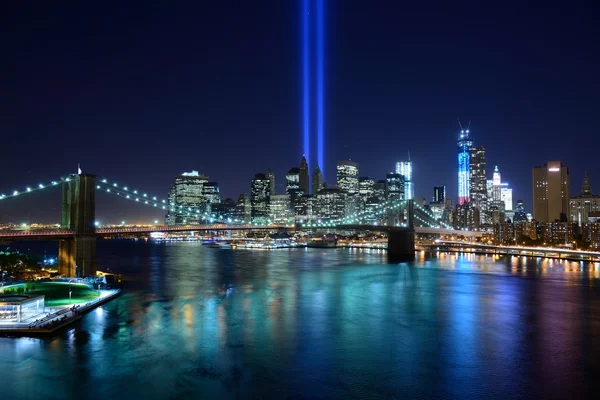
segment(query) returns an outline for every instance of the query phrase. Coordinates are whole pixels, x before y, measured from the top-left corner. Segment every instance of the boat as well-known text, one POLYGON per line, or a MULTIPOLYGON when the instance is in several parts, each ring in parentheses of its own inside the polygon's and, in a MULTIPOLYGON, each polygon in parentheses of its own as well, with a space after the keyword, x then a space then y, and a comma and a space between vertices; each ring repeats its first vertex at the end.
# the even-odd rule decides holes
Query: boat
POLYGON ((224 242, 219 242, 213 241, 213 242, 208 244, 207 246, 211 248, 230 249, 232 249, 232 245, 228 243, 224 242))

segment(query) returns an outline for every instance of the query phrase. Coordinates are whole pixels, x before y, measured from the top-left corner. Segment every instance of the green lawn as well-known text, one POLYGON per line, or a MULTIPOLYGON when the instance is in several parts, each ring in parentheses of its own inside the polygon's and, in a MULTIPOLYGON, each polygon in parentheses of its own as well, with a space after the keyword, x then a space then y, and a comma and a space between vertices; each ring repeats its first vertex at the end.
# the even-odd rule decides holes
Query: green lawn
MULTIPOLYGON (((45 295, 45 306, 52 307, 62 306, 72 304, 85 303, 98 297, 98 290, 90 289, 87 285, 79 284, 69 284, 65 282, 35 282, 26 284, 30 290, 23 294, 28 295, 45 295), (71 290, 71 300, 69 300, 69 286, 71 290)), ((3 293, 6 294, 18 294, 16 290, 25 288, 25 284, 18 284, 5 287, 3 293)))

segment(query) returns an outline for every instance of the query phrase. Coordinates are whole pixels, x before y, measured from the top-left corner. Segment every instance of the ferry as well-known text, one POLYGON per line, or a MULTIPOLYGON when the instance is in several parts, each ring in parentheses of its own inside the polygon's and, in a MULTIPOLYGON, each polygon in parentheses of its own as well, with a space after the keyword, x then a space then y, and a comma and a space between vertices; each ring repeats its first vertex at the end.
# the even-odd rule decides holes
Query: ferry
POLYGON ((337 247, 337 239, 335 236, 327 235, 317 237, 310 237, 307 241, 306 247, 310 248, 333 248, 337 247))

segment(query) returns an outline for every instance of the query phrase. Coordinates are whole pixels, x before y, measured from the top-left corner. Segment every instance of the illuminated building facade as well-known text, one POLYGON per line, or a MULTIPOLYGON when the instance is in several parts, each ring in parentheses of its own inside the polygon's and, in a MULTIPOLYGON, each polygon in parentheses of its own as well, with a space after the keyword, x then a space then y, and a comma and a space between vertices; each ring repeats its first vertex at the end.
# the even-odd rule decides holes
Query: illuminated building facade
POLYGON ((414 191, 413 180, 412 161, 402 161, 396 163, 396 174, 399 174, 403 176, 404 184, 404 193, 405 199, 414 199, 414 191))
POLYGON ((345 191, 350 195, 358 194, 359 190, 359 182, 358 178, 359 172, 359 164, 355 162, 351 161, 341 161, 337 163, 337 184, 338 188, 345 191))
POLYGON ((302 190, 304 194, 309 194, 309 171, 307 162, 305 156, 303 156, 300 164, 299 171, 299 186, 301 190, 302 190))
POLYGON ((289 171, 286 175, 286 194, 291 194, 292 192, 300 190, 300 172, 299 168, 293 168, 289 170, 289 171))
POLYGON ((171 209, 164 218, 167 225, 184 224, 199 224, 209 210, 209 203, 204 191, 204 187, 208 182, 208 177, 200 175, 197 170, 189 172, 185 172, 176 178, 168 196, 169 204, 171 209))
POLYGON ((472 147, 469 149, 470 155, 469 189, 471 205, 479 210, 480 212, 481 223, 486 222, 486 217, 488 213, 488 201, 487 190, 485 149, 482 145, 477 147, 472 147))
POLYGON ((270 181, 265 174, 257 173, 251 183, 251 195, 250 199, 251 207, 251 221, 254 223, 264 223, 268 222, 270 198, 270 181))
POLYGON ((346 200, 348 195, 346 191, 339 188, 327 188, 319 191, 319 192, 315 197, 315 210, 314 208, 315 218, 323 221, 340 219, 344 217, 346 212, 346 200))
POLYGON ((405 200, 405 187, 404 175, 396 173, 389 173, 386 175, 387 189, 387 200, 405 200))
POLYGON ((246 224, 251 223, 251 204, 249 196, 243 192, 239 197, 235 207, 234 215, 234 219, 241 221, 246 224))
POLYGON ((364 204, 366 204, 369 199, 374 196, 374 192, 375 180, 370 177, 359 177, 359 194, 364 204))
POLYGON ((221 200, 219 183, 215 182, 208 182, 203 185, 203 193, 206 200, 208 204, 212 206, 212 205, 220 203, 221 200))
POLYGON ((559 161, 549 161, 545 165, 534 167, 532 171, 533 182, 533 217, 536 221, 541 222, 568 221, 570 213, 570 184, 569 169, 559 161))
POLYGON ((291 199, 289 194, 285 194, 283 195, 271 195, 269 203, 269 216, 270 220, 273 224, 280 225, 286 225, 294 223, 294 215, 291 204, 291 199))
POLYGON ((470 149, 473 145, 473 141, 469 137, 469 129, 461 131, 458 142, 458 198, 459 205, 462 205, 467 202, 470 202, 470 149))
POLYGON ((433 202, 443 204, 445 200, 446 196, 445 195, 446 189, 445 191, 445 186, 435 186, 434 189, 433 202))

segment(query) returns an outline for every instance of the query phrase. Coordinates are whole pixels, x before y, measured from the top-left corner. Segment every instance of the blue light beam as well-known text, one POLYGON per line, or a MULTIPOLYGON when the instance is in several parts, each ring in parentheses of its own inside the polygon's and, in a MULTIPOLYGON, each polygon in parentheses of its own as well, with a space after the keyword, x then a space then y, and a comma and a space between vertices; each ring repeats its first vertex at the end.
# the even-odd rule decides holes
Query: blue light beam
POLYGON ((310 158, 310 62, 309 43, 310 39, 309 12, 309 0, 303 0, 303 63, 303 143, 304 155, 309 165, 311 161, 310 158))
POLYGON ((318 139, 317 143, 318 159, 318 164, 321 170, 323 177, 325 176, 324 149, 324 4, 324 0, 317 0, 317 82, 317 131, 318 139))

